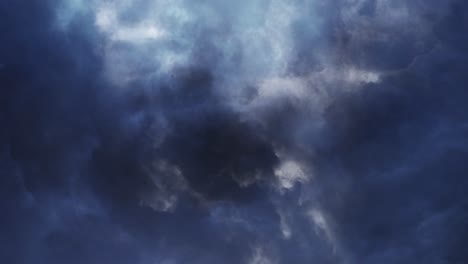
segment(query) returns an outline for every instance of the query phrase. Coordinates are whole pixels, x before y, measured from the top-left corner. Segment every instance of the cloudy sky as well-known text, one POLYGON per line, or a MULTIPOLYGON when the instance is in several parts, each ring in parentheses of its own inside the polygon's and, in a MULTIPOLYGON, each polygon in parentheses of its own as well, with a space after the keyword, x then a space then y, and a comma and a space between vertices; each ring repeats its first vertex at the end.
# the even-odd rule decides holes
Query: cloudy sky
POLYGON ((250 264, 468 264, 468 1, 462 0, 70 0, 0 0, 0 263, 25 264, 250 264))

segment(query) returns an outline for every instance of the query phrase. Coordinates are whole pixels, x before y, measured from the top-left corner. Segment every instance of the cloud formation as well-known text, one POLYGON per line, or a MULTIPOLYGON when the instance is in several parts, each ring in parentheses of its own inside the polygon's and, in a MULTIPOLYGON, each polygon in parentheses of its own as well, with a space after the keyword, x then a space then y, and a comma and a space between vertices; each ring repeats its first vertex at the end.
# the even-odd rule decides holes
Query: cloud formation
POLYGON ((262 0, 227 2, 212 0, 139 0, 135 1, 87 0, 60 1, 50 0, 5 0, 0 3, 0 27, 3 37, 0 46, 0 229, 1 263, 136 263, 140 264, 217 263, 277 264, 284 263, 410 263, 459 264, 468 262, 465 244, 468 233, 467 129, 468 119, 466 83, 468 4, 462 1, 356 0, 262 0))

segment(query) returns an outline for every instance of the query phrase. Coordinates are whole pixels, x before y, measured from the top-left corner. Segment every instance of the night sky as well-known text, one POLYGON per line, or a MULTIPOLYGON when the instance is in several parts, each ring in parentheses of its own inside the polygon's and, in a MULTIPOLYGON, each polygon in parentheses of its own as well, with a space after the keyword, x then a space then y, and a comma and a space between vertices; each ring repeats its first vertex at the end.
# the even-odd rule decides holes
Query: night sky
POLYGON ((468 0, 57 0, 0 0, 0 264, 464 264, 468 263, 468 0))

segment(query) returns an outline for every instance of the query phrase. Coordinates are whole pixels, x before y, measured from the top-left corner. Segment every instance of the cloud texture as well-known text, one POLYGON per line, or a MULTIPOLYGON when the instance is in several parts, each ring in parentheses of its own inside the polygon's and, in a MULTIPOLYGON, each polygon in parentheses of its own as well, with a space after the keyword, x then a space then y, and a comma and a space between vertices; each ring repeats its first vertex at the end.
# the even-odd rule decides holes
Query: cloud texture
POLYGON ((468 90, 468 34, 468 5, 465 1, 405 0, 262 0, 240 1, 200 0, 67 0, 4 0, 0 2, 0 211, 0 262, 27 264, 81 263, 149 264, 210 263, 257 264, 305 263, 372 264, 400 263, 467 264, 468 214, 468 90))

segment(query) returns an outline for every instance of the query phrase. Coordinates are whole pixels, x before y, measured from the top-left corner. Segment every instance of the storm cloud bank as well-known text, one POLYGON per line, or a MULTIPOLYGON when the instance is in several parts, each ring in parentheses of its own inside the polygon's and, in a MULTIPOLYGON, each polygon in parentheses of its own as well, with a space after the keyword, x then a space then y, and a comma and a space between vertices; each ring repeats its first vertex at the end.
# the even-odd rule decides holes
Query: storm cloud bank
POLYGON ((467 264, 468 214, 468 64, 468 5, 465 1, 405 0, 262 0, 240 1, 199 0, 71 0, 0 0, 0 242, 0 263, 77 263, 153 264, 204 263, 262 264, 303 263, 381 263, 467 264))

